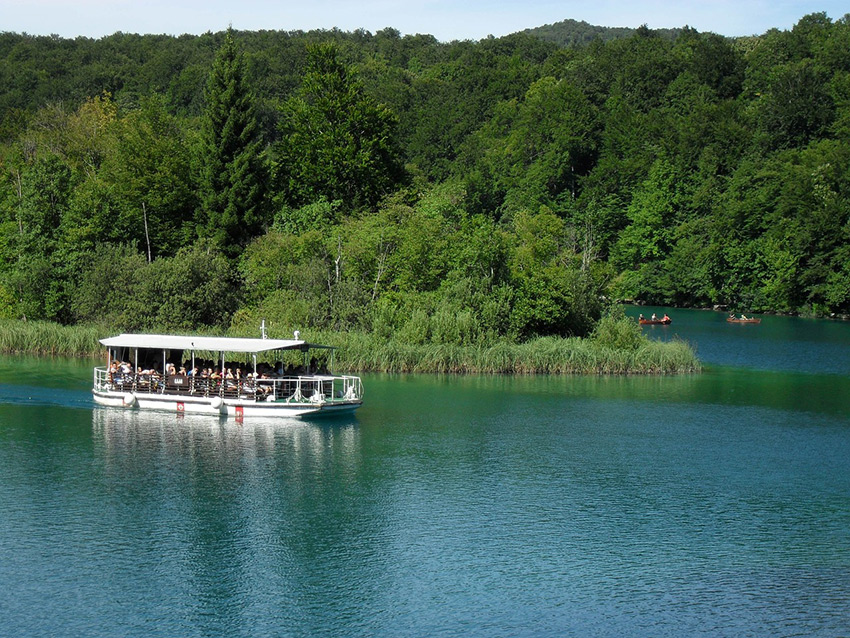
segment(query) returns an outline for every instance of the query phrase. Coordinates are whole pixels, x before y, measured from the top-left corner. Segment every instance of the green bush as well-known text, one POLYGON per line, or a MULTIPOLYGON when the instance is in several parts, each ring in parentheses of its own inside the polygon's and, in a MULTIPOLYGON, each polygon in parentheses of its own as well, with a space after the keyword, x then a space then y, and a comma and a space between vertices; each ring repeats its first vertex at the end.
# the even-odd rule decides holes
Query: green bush
POLYGON ((618 306, 598 322, 591 336, 592 341, 598 346, 618 350, 635 350, 648 342, 642 332, 640 325, 632 319, 626 317, 622 308, 618 306))

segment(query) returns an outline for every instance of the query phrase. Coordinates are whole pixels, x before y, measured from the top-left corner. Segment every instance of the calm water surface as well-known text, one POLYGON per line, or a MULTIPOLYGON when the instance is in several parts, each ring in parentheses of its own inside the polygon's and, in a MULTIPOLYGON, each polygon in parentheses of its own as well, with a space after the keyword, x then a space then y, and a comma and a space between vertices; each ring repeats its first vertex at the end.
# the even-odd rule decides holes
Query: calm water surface
POLYGON ((367 403, 355 417, 325 422, 233 422, 95 408, 90 399, 91 365, 88 361, 0 357, 0 634, 23 636, 848 636, 850 620, 850 325, 769 317, 759 326, 730 326, 716 313, 672 311, 673 326, 649 333, 655 338, 683 338, 695 343, 707 367, 702 375, 668 378, 367 376, 367 403))

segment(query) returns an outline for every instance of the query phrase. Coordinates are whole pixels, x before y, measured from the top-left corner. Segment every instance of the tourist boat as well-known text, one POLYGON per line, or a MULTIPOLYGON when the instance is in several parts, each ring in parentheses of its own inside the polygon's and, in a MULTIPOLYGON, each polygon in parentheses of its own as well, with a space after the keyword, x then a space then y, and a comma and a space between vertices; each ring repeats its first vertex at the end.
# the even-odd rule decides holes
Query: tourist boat
POLYGON ((146 410, 165 410, 177 413, 197 413, 242 418, 252 416, 262 417, 326 415, 353 411, 362 405, 363 390, 360 377, 331 374, 319 369, 315 358, 308 359, 311 350, 320 349, 329 351, 332 366, 334 347, 300 341, 297 331, 294 340, 141 334, 124 334, 99 340, 107 349, 107 366, 94 368, 93 398, 96 404, 146 410), (199 370, 206 365, 220 369, 219 374, 206 375, 199 370), (290 359, 290 364, 284 369, 284 359, 290 359), (227 363, 234 360, 241 362, 235 366, 227 363), (228 366, 235 373, 227 376, 228 366), (300 365, 292 367, 293 358, 300 365), (262 361, 275 362, 275 367, 262 361))
POLYGON ((660 319, 649 319, 639 318, 639 325, 668 325, 673 321, 668 317, 660 319))
POLYGON ((762 320, 759 318, 737 318, 733 316, 729 316, 731 317, 727 317, 726 321, 730 323, 744 323, 759 324, 762 320))

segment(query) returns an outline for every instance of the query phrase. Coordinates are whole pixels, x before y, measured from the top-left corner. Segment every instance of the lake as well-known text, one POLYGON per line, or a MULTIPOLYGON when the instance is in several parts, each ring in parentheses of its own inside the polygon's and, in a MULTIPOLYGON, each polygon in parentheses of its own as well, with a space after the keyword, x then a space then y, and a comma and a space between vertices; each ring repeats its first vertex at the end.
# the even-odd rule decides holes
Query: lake
POLYGON ((0 356, 0 616, 5 636, 846 636, 850 625, 850 323, 767 316, 760 325, 730 325, 720 313, 643 307, 627 313, 669 312, 674 324, 644 328, 651 338, 689 340, 707 367, 701 375, 649 378, 366 375, 364 407, 353 417, 316 422, 249 422, 96 408, 90 399, 92 361, 0 356))

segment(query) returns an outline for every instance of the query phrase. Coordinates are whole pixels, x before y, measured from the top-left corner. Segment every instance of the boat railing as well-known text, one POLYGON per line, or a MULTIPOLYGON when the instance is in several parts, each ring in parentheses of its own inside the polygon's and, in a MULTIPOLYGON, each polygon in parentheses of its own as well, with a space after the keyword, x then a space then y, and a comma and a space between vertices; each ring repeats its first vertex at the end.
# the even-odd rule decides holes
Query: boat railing
POLYGON ((101 391, 131 392, 137 394, 170 394, 203 397, 217 396, 252 401, 307 403, 328 403, 353 401, 362 399, 362 384, 359 377, 344 375, 315 375, 266 378, 222 379, 181 375, 162 376, 154 374, 131 374, 112 373, 106 368, 94 368, 94 390, 101 391))

